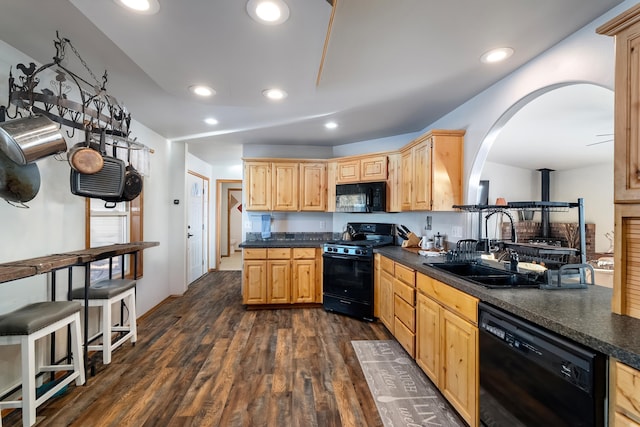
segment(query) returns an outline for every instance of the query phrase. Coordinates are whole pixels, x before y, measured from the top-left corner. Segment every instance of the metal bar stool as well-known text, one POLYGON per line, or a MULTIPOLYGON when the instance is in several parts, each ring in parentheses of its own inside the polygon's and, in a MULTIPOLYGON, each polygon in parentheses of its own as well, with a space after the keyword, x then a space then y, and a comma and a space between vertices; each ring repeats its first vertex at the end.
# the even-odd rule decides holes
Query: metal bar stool
POLYGON ((135 298, 135 289, 136 281, 128 279, 104 279, 86 288, 86 297, 84 287, 73 289, 70 295, 70 299, 78 301, 82 304, 87 303, 89 307, 100 307, 102 314, 102 324, 100 329, 95 335, 88 339, 88 344, 102 336, 101 344, 88 345, 86 350, 103 351, 103 364, 110 364, 113 351, 127 340, 131 340, 132 344, 136 344, 137 336, 135 298), (114 325, 112 318, 112 304, 123 301, 129 311, 129 324, 124 326, 123 321, 114 325), (113 333, 118 333, 114 340, 113 333))
POLYGON ((21 345, 21 378, 22 400, 0 401, 0 408, 22 408, 23 426, 32 426, 36 421, 36 408, 60 391, 74 380, 77 386, 85 383, 85 372, 83 364, 80 322, 79 312, 81 307, 80 303, 69 301, 51 301, 30 304, 14 311, 0 316, 0 345, 21 345), (72 364, 57 364, 52 360, 50 365, 36 366, 36 341, 68 326, 70 330, 72 358, 72 364), (67 371, 67 375, 60 379, 41 396, 36 397, 36 376, 42 372, 58 372, 67 371))

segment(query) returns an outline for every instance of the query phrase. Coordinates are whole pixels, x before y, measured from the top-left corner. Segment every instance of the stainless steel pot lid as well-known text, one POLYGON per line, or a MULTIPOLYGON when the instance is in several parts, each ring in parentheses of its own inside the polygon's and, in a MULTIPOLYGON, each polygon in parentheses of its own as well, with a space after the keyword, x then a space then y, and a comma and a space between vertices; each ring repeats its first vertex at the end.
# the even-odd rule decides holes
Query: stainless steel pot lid
POLYGON ((43 115, 33 115, 21 118, 0 123, 0 149, 14 162, 21 165, 27 164, 44 157, 66 151, 67 147, 66 142, 59 128, 59 125, 43 115))

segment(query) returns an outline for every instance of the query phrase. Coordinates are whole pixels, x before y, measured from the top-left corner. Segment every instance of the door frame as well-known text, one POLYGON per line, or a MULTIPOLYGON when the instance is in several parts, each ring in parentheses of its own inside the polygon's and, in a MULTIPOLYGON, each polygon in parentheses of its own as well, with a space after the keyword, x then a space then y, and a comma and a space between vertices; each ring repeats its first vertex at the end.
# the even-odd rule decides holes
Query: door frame
MULTIPOLYGON (((242 184, 243 180, 233 179, 217 179, 216 182, 216 222, 215 226, 216 228, 215 239, 216 261, 216 270, 219 269, 221 262, 221 241, 220 237, 221 233, 222 203, 223 184, 238 184, 240 188, 239 189, 243 192, 242 184)), ((228 226, 229 226, 227 221, 227 235, 228 233, 228 226)), ((235 187, 234 190, 238 190, 235 187)))

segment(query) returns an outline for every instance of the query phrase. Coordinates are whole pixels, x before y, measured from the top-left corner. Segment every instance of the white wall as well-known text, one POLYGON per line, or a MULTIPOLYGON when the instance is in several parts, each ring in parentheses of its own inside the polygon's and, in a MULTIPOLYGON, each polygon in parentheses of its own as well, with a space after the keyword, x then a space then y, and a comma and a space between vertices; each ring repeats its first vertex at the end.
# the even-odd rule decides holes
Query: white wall
MULTIPOLYGON (((29 209, 19 209, 11 206, 0 199, 0 234, 3 243, 0 247, 0 263, 25 259, 81 249, 85 248, 85 198, 71 195, 69 180, 70 168, 67 162, 48 157, 37 161, 41 177, 40 191, 33 200, 27 203, 29 209)), ((161 245, 144 250, 144 276, 137 281, 137 315, 142 315, 171 294, 169 272, 179 268, 180 260, 171 256, 169 235, 171 231, 169 186, 174 180, 168 166, 171 153, 171 144, 154 132, 133 120, 131 126, 133 137, 154 150, 151 159, 150 175, 144 178, 144 223, 143 236, 146 241, 157 241, 161 245)), ((34 277, 0 284, 0 313, 5 313, 27 304, 48 299, 50 275, 40 275, 34 277)), ((28 63, 32 60, 0 40, 0 103, 4 103, 8 97, 8 75, 10 68, 19 63, 28 63)), ((17 380, 19 373, 19 353, 16 347, 2 347, 0 351, 0 390, 17 380)), ((67 269, 57 272, 57 299, 66 299, 67 269)), ((73 286, 82 286, 84 277, 82 268, 73 268, 73 286)), ((67 138, 68 147, 80 140, 77 132, 73 138, 67 138)))

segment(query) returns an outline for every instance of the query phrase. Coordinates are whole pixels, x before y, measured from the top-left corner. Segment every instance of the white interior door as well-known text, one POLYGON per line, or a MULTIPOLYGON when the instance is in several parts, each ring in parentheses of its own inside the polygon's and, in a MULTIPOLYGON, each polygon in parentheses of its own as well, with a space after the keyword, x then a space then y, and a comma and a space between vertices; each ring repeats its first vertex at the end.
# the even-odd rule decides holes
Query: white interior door
POLYGON ((188 215, 187 238, 188 276, 188 283, 191 283, 203 275, 206 271, 206 261, 207 257, 206 244, 206 231, 208 227, 206 226, 208 189, 208 181, 198 176, 189 173, 187 174, 188 192, 188 215))

